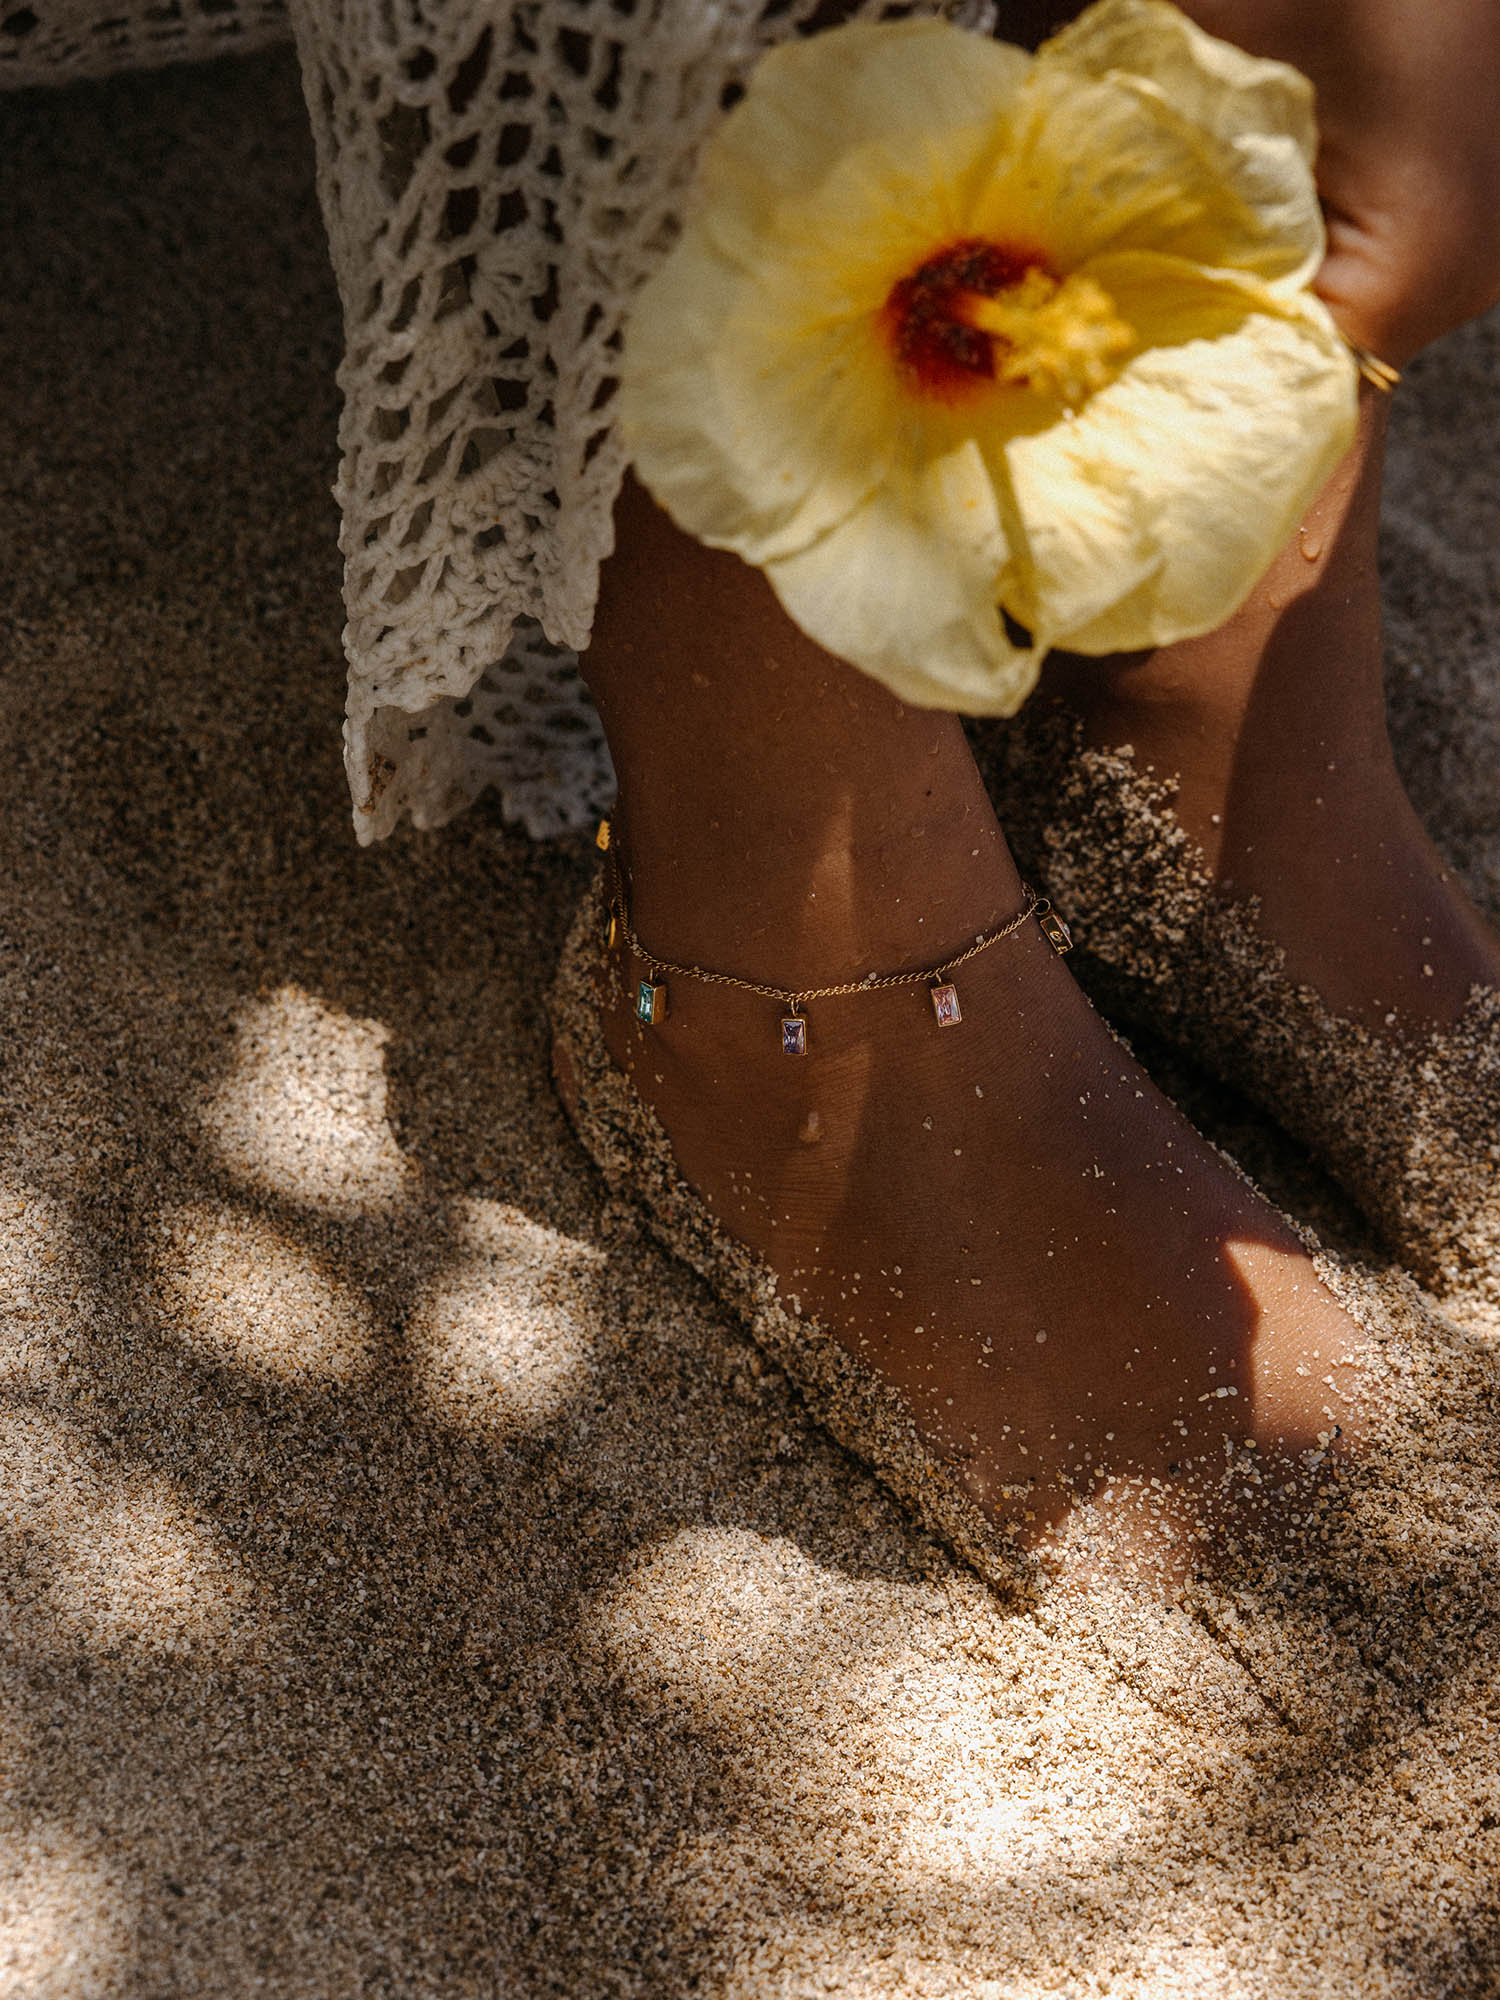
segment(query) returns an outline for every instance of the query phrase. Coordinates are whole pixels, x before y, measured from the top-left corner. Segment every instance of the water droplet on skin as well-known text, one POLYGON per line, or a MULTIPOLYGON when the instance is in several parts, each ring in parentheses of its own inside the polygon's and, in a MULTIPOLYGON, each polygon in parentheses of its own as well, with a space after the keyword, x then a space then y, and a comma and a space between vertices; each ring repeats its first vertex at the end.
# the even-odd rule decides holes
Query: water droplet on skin
POLYGON ((820 1113, 815 1109, 810 1109, 800 1124, 798 1135, 800 1142, 805 1145, 819 1144, 823 1135, 820 1113))
POLYGON ((1299 533, 1299 548, 1304 558, 1310 562, 1316 561, 1322 553, 1324 545, 1322 537, 1317 531, 1302 529, 1299 533))

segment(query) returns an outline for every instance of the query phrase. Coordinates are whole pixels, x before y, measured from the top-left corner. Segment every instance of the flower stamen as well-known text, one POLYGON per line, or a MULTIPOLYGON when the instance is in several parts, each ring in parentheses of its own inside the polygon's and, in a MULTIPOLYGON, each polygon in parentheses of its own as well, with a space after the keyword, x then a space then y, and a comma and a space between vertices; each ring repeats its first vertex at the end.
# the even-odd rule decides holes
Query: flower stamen
POLYGON ((987 383, 999 382, 1032 390, 1072 408, 1112 380, 1137 340, 1104 288, 1086 275, 1059 276, 1037 250, 972 238, 948 246, 892 287, 883 312, 897 365, 916 392, 941 401, 954 401, 987 383))

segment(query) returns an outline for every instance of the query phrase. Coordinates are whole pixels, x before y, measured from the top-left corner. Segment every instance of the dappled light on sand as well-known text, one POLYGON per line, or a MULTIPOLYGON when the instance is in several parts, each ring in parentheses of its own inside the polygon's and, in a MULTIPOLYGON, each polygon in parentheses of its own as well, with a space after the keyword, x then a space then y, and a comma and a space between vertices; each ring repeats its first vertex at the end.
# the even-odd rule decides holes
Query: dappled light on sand
POLYGON ((42 1824, 23 1850, 0 1860, 0 1992, 30 2000, 112 2000, 129 1976, 134 1918, 119 1862, 96 1847, 88 1848, 57 1825, 42 1824))
POLYGON ((142 1467, 122 1468, 77 1425, 44 1412, 13 1406, 4 1411, 4 1447, 0 1465, 0 1526, 14 1541, 18 1556, 8 1609, 11 1637, 47 1654, 67 1655, 76 1648, 127 1648, 146 1655, 173 1655, 223 1637, 234 1614, 256 1606, 256 1584, 174 1482, 142 1467))
POLYGON ((246 1004, 239 1013, 233 1060, 220 1092, 204 1111, 203 1122, 230 1174, 250 1186, 322 1209, 351 1214, 381 1211, 403 1196, 408 1170, 388 1125, 384 1050, 389 1031, 372 1021, 352 1019, 292 986, 246 1004))
POLYGON ((541 1226, 506 1204, 473 1199, 460 1203, 453 1219, 454 1253, 410 1329, 410 1355, 415 1391, 435 1420, 481 1437, 543 1424, 584 1388, 591 1344, 579 1310, 579 1288, 604 1262, 599 1250, 541 1226))
POLYGON ((163 1215, 159 1257, 162 1291, 172 1332, 205 1361, 235 1365, 273 1380, 346 1383, 356 1376, 370 1356, 371 1332, 368 1306, 348 1282, 327 1272, 312 1253, 265 1219, 199 1204, 163 1215))
POLYGON ((860 1580, 811 1560, 794 1542, 745 1530, 685 1529, 668 1538, 594 1606, 587 1633, 624 1675, 646 1689, 667 1686, 699 1716, 759 1751, 740 1763, 740 1780, 775 1816, 787 1841, 808 1833, 827 1799, 871 1829, 893 1880, 917 1897, 932 1883, 1004 1882, 1029 1869, 1082 1873, 1105 1862, 1135 1825, 1135 1801, 1120 1772, 1156 1734, 1159 1718, 1146 1702, 1113 1686, 1106 1674, 1075 1673, 1047 1685, 1045 1639, 1028 1619, 998 1629, 999 1646, 978 1660, 941 1644, 941 1612, 929 1587, 860 1580))

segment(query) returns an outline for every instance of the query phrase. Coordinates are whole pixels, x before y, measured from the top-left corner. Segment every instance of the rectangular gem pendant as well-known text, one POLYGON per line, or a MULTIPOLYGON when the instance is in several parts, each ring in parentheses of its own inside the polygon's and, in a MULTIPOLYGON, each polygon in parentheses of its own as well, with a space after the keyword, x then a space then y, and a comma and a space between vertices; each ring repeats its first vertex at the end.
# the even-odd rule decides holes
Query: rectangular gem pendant
POLYGON ((638 985, 636 1007, 637 1018, 641 1023, 654 1026, 660 1023, 667 1015, 667 988, 665 984, 655 984, 648 980, 641 980, 638 985))
POLYGON ((798 1015, 790 1015, 781 1018, 781 1045, 783 1053, 793 1056, 805 1056, 807 1049, 806 1019, 798 1015))
POLYGON ((1056 913, 1048 907, 1037 911, 1038 924, 1051 947, 1060 956, 1071 950, 1072 940, 1068 927, 1056 913))
POLYGON ((935 984, 929 991, 938 1026, 946 1027, 960 1024, 962 1017, 957 991, 952 983, 935 984))

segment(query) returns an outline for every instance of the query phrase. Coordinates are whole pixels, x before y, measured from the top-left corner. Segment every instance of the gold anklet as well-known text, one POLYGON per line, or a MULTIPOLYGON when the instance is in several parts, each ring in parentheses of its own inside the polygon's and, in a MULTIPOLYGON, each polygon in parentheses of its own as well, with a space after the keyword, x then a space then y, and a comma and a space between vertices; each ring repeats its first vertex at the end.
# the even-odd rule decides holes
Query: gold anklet
POLYGON ((1346 342, 1361 377, 1372 386, 1382 393, 1389 394, 1401 380, 1400 371, 1383 361, 1369 350, 1353 342, 1346 342))
POLYGON ((778 1000, 786 1010, 780 1021, 781 1049, 787 1055, 804 1056, 808 1048, 807 1022, 802 1009, 811 1002, 927 983, 938 1026, 954 1027, 963 1021, 957 989, 949 975, 997 943, 1017 933, 1032 916, 1053 950, 1060 955, 1071 949, 1071 935, 1048 901, 1023 884, 1026 901, 1022 910, 997 929, 976 939, 964 950, 931 969, 890 973, 813 989, 787 989, 700 966, 673 962, 652 952, 642 943, 631 924, 616 850, 612 843, 610 821, 602 820, 595 844, 607 854, 606 949, 613 949, 621 937, 650 974, 638 983, 635 1012, 641 1024, 655 1026, 667 1017, 668 1004, 667 976, 692 979, 778 1000))

